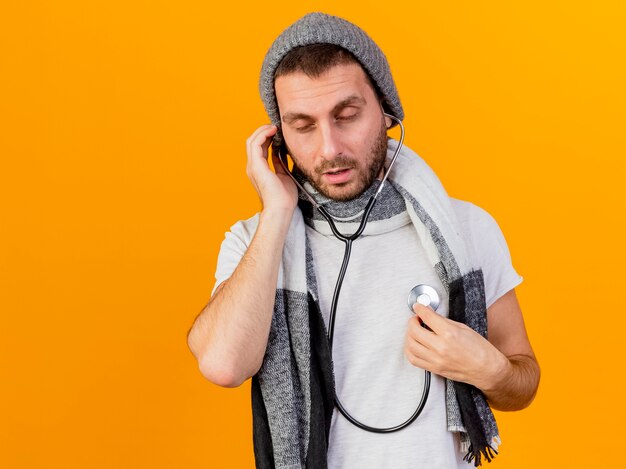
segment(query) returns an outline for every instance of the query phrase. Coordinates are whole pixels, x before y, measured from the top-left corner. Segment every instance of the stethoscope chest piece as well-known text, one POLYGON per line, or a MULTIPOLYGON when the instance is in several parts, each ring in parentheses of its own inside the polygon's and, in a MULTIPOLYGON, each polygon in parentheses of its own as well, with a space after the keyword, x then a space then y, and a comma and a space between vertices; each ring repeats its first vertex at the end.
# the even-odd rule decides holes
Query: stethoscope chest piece
POLYGON ((421 304, 425 306, 429 306, 436 311, 440 303, 440 299, 436 290, 431 286, 424 284, 420 284, 411 289, 408 298, 408 306, 411 312, 414 313, 413 306, 417 303, 421 304))

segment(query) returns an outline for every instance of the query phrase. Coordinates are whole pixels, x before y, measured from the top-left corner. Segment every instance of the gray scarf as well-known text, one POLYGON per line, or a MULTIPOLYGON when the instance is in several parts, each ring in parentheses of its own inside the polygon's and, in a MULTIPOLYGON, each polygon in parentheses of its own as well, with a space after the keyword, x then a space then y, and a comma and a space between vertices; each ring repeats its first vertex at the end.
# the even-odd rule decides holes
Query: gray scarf
MULTIPOLYGON (((253 430, 255 456, 257 468, 305 469, 327 468, 326 454, 334 401, 334 380, 326 330, 318 305, 312 255, 306 238, 305 219, 316 216, 309 203, 301 203, 294 213, 283 251, 277 286, 274 310, 268 343, 262 367, 252 381, 253 430)), ((470 244, 466 241, 447 194, 436 175, 424 161, 407 147, 402 147, 387 182, 394 186, 383 189, 370 216, 371 220, 384 219, 406 208, 429 260, 447 291, 449 298, 449 318, 467 325, 486 338, 487 322, 483 274, 470 244), (404 201, 405 208, 397 200, 404 201)), ((448 430, 460 433, 461 443, 467 461, 479 466, 484 458, 491 461, 500 443, 496 422, 483 394, 477 388, 465 383, 446 380, 446 398, 448 430)), ((365 204, 374 190, 374 185, 360 197, 344 205, 327 200, 319 200, 332 206, 331 213, 339 215, 342 206, 352 210, 360 204, 365 204)), ((397 145, 397 141, 388 139, 388 162, 397 145)))

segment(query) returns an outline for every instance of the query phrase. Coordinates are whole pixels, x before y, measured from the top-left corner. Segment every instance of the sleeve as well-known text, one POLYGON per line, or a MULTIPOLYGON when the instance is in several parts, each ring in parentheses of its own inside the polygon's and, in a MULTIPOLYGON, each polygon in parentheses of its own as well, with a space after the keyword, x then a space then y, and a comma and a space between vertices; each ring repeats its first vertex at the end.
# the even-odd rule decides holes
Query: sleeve
POLYGON ((495 219, 485 210, 469 202, 464 202, 467 206, 466 221, 471 234, 472 243, 477 254, 479 264, 482 267, 485 285, 486 305, 488 309, 498 298, 517 286, 523 281, 523 277, 519 275, 513 266, 511 257, 507 243, 503 234, 495 219))
POLYGON ((211 293, 212 297, 219 285, 230 277, 238 265, 248 248, 256 230, 258 223, 258 214, 247 220, 239 221, 230 227, 230 231, 226 232, 219 251, 215 275, 216 282, 211 293))

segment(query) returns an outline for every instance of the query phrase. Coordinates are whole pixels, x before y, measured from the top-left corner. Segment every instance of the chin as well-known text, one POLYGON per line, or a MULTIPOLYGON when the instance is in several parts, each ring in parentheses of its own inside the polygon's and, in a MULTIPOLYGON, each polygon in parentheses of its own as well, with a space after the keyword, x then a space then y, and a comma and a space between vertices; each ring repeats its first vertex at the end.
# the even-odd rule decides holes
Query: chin
POLYGON ((335 201, 346 202, 357 198, 365 192, 366 188, 361 188, 339 187, 336 186, 328 190, 328 188, 323 188, 320 192, 327 197, 335 201))

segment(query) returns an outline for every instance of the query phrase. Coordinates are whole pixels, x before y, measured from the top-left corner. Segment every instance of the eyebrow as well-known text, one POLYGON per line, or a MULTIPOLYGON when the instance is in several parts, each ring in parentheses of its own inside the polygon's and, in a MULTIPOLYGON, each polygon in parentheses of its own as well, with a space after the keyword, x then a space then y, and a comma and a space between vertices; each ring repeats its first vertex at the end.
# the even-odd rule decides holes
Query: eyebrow
MULTIPOLYGON (((344 108, 349 106, 356 105, 366 105, 366 100, 361 96, 356 95, 352 95, 342 100, 334 106, 331 112, 335 113, 344 108)), ((287 112, 282 118, 283 122, 288 124, 301 119, 308 120, 313 120, 312 116, 305 113, 297 112, 287 112)))

